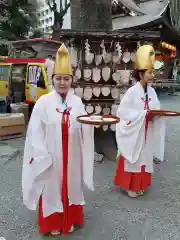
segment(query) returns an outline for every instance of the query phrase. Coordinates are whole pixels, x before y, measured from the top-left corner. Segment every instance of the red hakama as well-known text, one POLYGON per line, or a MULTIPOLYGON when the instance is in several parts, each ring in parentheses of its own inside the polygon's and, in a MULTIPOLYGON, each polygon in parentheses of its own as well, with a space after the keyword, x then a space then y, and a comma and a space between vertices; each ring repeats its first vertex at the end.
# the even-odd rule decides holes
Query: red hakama
POLYGON ((149 173, 145 172, 145 166, 142 166, 141 168, 141 172, 137 173, 129 172, 124 171, 124 157, 122 156, 120 156, 118 160, 115 178, 114 179, 114 184, 119 186, 123 189, 125 190, 129 190, 135 192, 139 192, 142 190, 147 191, 149 186, 151 185, 151 173, 149 173))
MULTIPOLYGON (((124 169, 124 158, 121 154, 120 156, 117 164, 116 174, 114 178, 114 184, 121 187, 123 189, 127 191, 139 192, 143 190, 143 191, 147 191, 149 186, 151 185, 151 173, 145 172, 145 166, 141 166, 141 172, 126 172, 124 169)), ((152 117, 149 113, 147 116, 146 114, 145 129, 145 144, 146 142, 147 133, 148 129, 148 125, 149 121, 152 121, 152 117)), ((149 109, 148 103, 152 100, 151 99, 150 97, 148 101, 144 101, 143 97, 141 100, 144 102, 144 109, 149 109)), ((128 123, 131 124, 131 121, 128 123)))
POLYGON ((45 234, 49 233, 53 231, 59 231, 65 233, 63 234, 68 234, 69 231, 72 225, 82 225, 83 223, 83 206, 81 205, 73 205, 69 206, 68 193, 68 139, 68 135, 69 115, 69 111, 68 113, 67 111, 63 113, 62 120, 62 138, 63 160, 63 171, 62 188, 61 193, 62 191, 62 202, 63 204, 64 212, 60 213, 56 212, 47 217, 43 217, 42 202, 43 201, 42 197, 40 198, 39 205, 39 214, 38 218, 39 232, 43 234, 45 234))

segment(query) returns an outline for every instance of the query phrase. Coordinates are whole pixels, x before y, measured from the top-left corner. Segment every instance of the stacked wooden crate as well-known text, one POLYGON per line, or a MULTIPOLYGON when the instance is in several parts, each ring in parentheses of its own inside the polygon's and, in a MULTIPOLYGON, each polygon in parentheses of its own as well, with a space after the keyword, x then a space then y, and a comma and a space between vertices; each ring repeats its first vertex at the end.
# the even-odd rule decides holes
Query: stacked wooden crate
POLYGON ((25 123, 24 114, 20 113, 14 113, 12 114, 0 114, 0 140, 5 140, 12 139, 20 137, 23 137, 25 134, 25 123))

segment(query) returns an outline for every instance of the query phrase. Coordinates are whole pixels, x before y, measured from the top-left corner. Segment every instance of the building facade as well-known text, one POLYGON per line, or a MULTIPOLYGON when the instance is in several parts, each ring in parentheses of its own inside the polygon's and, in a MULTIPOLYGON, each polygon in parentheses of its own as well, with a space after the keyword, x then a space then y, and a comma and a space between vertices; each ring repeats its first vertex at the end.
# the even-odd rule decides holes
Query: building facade
MULTIPOLYGON (((39 4, 39 10, 38 8, 37 13, 39 21, 39 28, 40 28, 42 32, 46 33, 50 33, 52 32, 52 28, 54 21, 54 14, 50 9, 48 5, 45 0, 39 4)), ((71 28, 70 13, 70 8, 69 8, 67 13, 64 17, 63 28, 65 29, 69 29, 71 28)), ((60 1, 58 0, 56 0, 57 7, 60 12, 60 1)), ((64 0, 63 2, 63 8, 64 6, 64 0)))

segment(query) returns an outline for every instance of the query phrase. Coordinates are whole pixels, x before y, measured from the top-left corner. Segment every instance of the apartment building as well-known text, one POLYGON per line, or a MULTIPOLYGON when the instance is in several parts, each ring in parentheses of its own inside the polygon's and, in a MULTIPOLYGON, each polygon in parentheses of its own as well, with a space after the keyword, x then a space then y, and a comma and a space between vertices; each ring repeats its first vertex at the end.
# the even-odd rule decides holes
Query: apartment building
MULTIPOLYGON (((39 10, 38 8, 37 13, 39 20, 39 28, 43 31, 41 32, 50 33, 52 32, 52 26, 54 22, 54 15, 52 11, 50 9, 47 3, 46 4, 46 0, 43 1, 42 0, 39 6, 39 10)), ((64 18, 63 28, 65 29, 69 29, 71 28, 70 19, 70 8, 64 18)), ((60 9, 60 1, 56 0, 57 4, 57 7, 59 11, 60 9)))

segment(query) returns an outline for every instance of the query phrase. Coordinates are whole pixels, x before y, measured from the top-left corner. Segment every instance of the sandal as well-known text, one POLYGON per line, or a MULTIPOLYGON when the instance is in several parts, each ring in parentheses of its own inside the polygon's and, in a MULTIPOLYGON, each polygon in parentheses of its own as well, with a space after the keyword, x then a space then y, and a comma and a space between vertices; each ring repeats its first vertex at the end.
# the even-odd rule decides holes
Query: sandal
POLYGON ((61 232, 59 231, 53 231, 49 234, 52 236, 57 236, 61 234, 61 232))
POLYGON ((145 192, 145 191, 142 190, 139 192, 127 191, 129 197, 136 198, 136 197, 143 196, 145 192))
POLYGON ((75 230, 74 225, 72 225, 69 231, 69 233, 71 233, 75 230))

